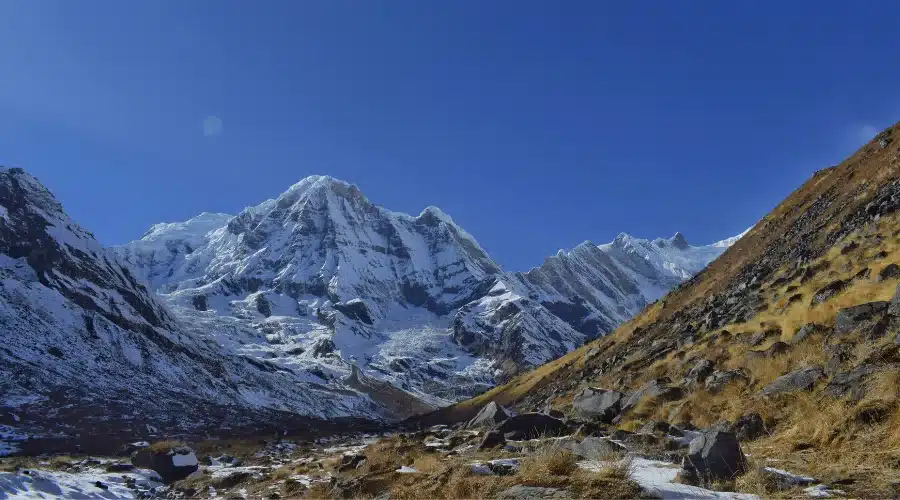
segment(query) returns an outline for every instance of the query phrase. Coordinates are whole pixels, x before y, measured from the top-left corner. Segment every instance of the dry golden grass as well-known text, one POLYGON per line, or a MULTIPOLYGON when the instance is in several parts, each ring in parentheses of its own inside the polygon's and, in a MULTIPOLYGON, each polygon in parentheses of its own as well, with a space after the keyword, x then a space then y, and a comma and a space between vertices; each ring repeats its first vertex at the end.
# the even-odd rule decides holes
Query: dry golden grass
POLYGON ((167 452, 173 449, 181 446, 185 446, 185 443, 181 441, 171 440, 166 440, 153 443, 149 446, 148 450, 155 452, 167 452))

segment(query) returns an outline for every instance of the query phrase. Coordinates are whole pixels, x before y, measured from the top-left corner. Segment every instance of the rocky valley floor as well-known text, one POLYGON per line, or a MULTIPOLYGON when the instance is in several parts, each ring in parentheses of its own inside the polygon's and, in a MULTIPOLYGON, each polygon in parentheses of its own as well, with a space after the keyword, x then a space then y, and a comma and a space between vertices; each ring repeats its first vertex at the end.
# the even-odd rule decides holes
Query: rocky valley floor
POLYGON ((634 433, 588 420, 533 414, 515 415, 492 403, 470 422, 452 426, 440 425, 419 431, 349 434, 309 440, 287 436, 237 440, 209 439, 185 444, 173 441, 129 443, 119 453, 104 457, 63 455, 4 458, 0 464, 0 498, 418 498, 648 498, 753 499, 763 497, 842 497, 854 494, 854 485, 825 484, 814 478, 785 471, 781 462, 756 454, 743 456, 732 429, 745 439, 754 428, 746 423, 725 431, 721 426, 699 431, 652 421, 634 433), (684 465, 694 460, 715 468, 718 462, 747 471, 732 480, 690 481, 684 465), (698 450, 698 441, 709 441, 698 450))

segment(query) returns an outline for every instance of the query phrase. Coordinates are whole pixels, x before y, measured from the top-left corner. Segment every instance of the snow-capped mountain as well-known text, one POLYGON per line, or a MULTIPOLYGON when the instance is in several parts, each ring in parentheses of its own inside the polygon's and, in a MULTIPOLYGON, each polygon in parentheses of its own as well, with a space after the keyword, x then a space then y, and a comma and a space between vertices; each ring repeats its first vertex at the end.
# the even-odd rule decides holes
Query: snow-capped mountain
POLYGON ((321 175, 302 180, 276 198, 245 209, 237 215, 202 214, 186 222, 153 226, 141 239, 114 249, 163 299, 191 337, 208 339, 234 355, 265 360, 278 368, 317 377, 320 383, 333 385, 366 379, 369 383, 354 388, 381 402, 410 394, 426 405, 437 406, 470 396, 519 371, 564 354, 585 341, 608 332, 674 286, 693 275, 730 245, 730 240, 703 247, 690 247, 680 234, 668 240, 647 241, 620 235, 613 243, 598 246, 587 242, 567 253, 562 251, 528 273, 504 272, 474 239, 441 210, 430 206, 417 216, 392 212, 371 203, 355 186, 321 175))
MULTIPOLYGON (((101 247, 91 234, 68 217, 57 200, 36 179, 18 168, 0 170, 0 357, 0 423, 9 416, 2 409, 27 403, 36 416, 31 422, 59 418, 83 422, 94 421, 149 419, 165 421, 180 415, 187 421, 214 418, 220 423, 229 421, 229 414, 276 409, 320 417, 357 416, 379 417, 392 414, 362 393, 340 387, 340 393, 312 374, 290 372, 253 356, 242 356, 184 328, 184 321, 174 315, 111 251, 101 247)), ((61 421, 47 426, 62 431, 61 421)))
POLYGON ((28 412, 48 428, 60 428, 73 420, 98 423, 147 421, 185 428, 206 421, 216 425, 284 421, 284 416, 400 418, 471 396, 520 371, 558 356, 609 330, 722 253, 732 240, 704 247, 690 247, 681 236, 649 242, 622 235, 608 245, 585 244, 547 259, 543 265, 525 273, 506 272, 488 256, 475 239, 434 206, 415 216, 392 212, 369 202, 355 186, 324 176, 307 177, 276 198, 231 215, 205 213, 185 222, 155 225, 138 241, 105 250, 90 233, 71 220, 51 193, 22 169, 0 170, 0 425, 13 417, 10 408, 28 412))

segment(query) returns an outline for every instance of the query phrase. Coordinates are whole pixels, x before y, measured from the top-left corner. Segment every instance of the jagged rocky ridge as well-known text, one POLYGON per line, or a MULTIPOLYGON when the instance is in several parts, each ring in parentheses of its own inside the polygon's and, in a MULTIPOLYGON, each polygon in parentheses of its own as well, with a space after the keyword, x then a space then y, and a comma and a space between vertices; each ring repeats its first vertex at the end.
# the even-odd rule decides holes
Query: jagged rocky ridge
POLYGON ((528 273, 505 272, 480 246, 476 240, 439 209, 430 206, 417 216, 395 213, 372 204, 355 186, 321 175, 304 179, 276 198, 248 208, 236 216, 205 213, 186 222, 153 226, 141 239, 113 249, 162 299, 190 337, 214 344, 232 355, 260 360, 318 385, 366 394, 378 405, 408 414, 471 396, 516 373, 561 355, 609 331, 721 254, 736 238, 701 247, 690 247, 680 234, 671 239, 641 240, 622 234, 613 243, 598 246, 587 241, 568 253, 562 251, 528 273))

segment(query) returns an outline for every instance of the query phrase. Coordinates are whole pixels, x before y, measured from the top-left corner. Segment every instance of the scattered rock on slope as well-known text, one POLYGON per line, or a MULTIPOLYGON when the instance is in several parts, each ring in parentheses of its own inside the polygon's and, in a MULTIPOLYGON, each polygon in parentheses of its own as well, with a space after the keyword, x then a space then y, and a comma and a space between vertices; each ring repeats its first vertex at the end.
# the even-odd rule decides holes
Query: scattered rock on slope
POLYGON ((688 453, 683 460, 680 475, 682 482, 695 485, 711 483, 717 481, 731 480, 747 471, 747 463, 734 434, 729 432, 714 429, 702 433, 691 442, 688 453))
POLYGON ((574 396, 573 403, 573 408, 578 415, 584 418, 593 418, 605 423, 610 423, 621 412, 621 404, 625 394, 616 391, 599 388, 587 387, 574 396))
POLYGON ((803 391, 811 389, 816 382, 825 375, 823 371, 820 367, 807 367, 789 373, 778 378, 759 392, 765 396, 772 396, 785 393, 799 391, 803 391))
POLYGON ((492 401, 484 406, 475 417, 466 424, 466 428, 492 427, 506 420, 512 416, 506 409, 492 401))

